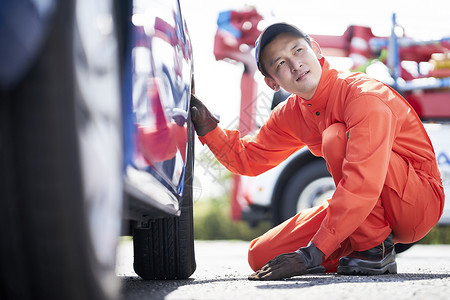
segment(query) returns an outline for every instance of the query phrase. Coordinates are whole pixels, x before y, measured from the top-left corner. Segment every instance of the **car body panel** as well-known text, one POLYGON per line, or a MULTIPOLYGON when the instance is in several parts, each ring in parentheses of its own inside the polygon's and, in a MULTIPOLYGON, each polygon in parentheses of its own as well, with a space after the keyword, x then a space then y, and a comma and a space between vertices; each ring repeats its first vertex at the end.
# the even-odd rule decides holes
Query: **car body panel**
POLYGON ((186 24, 181 14, 180 3, 176 0, 135 0, 133 4, 132 21, 131 64, 131 85, 132 109, 129 113, 128 122, 132 122, 131 129, 123 131, 132 137, 125 137, 130 143, 125 167, 124 167, 126 190, 132 197, 170 215, 179 215, 179 203, 182 192, 188 142, 189 106, 193 73, 192 48, 186 24))
POLYGON ((24 75, 28 71, 42 47, 56 9, 56 0, 30 2, 25 0, 16 0, 14 1, 0 1, 0 46, 0 85, 1 88, 10 88, 16 84, 24 75))

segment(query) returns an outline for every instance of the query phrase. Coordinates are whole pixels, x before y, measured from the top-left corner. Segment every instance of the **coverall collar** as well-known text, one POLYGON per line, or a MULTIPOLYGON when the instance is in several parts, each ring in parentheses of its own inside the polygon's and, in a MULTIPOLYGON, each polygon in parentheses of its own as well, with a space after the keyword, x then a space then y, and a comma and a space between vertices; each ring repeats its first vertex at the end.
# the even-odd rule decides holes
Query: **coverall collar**
POLYGON ((325 107, 328 101, 330 89, 330 85, 337 74, 337 70, 330 68, 329 62, 325 58, 321 58, 320 62, 322 66, 322 72, 320 80, 317 88, 313 96, 310 100, 306 100, 300 97, 301 101, 301 104, 315 110, 320 110, 325 107))

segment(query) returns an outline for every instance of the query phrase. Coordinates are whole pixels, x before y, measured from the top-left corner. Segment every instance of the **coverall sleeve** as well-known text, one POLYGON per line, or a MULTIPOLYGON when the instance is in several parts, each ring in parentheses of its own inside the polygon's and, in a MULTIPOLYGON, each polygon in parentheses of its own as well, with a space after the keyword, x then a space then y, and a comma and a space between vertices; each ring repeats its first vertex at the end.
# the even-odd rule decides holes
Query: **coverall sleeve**
POLYGON ((345 111, 345 122, 347 129, 346 153, 342 164, 342 178, 337 184, 335 193, 329 201, 329 205, 327 209, 327 215, 312 240, 315 245, 327 256, 339 248, 341 243, 359 227, 371 212, 379 199, 386 176, 398 120, 387 104, 375 96, 369 96, 365 95, 353 100, 347 107, 345 111))
POLYGON ((250 176, 256 176, 276 166, 296 151, 303 147, 304 143, 291 131, 291 126, 289 126, 289 112, 280 113, 280 110, 275 110, 268 120, 254 137, 249 135, 241 138, 238 130, 225 130, 217 126, 215 129, 204 136, 199 138, 202 143, 207 145, 219 161, 229 170, 233 173, 250 176))

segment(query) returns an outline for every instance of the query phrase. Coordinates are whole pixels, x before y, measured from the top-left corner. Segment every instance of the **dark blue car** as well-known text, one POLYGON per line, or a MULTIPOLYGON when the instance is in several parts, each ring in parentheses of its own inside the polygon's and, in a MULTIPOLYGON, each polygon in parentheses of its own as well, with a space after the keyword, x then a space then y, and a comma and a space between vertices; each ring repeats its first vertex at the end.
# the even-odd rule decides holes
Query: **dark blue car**
POLYGON ((133 235, 135 272, 144 279, 187 279, 195 270, 192 212, 194 149, 194 133, 189 113, 189 103, 194 81, 191 43, 178 0, 66 0, 62 1, 2 0, 0 4, 0 185, 1 196, 0 217, 0 299, 113 299, 117 297, 120 284, 115 274, 116 246, 120 235, 133 235))

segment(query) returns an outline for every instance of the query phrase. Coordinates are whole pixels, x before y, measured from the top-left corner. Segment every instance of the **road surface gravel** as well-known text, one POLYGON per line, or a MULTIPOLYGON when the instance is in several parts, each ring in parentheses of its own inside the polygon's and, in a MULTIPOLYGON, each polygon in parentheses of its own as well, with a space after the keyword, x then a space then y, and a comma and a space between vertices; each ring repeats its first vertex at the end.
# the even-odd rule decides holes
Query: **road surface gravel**
POLYGON ((118 251, 118 255, 116 271, 122 285, 121 295, 123 300, 140 299, 228 299, 236 300, 249 299, 267 300, 272 299, 321 299, 325 300, 342 299, 362 299, 366 300, 375 299, 423 299, 450 299, 450 245, 416 245, 407 251, 397 256, 398 274, 394 275, 368 276, 346 276, 335 274, 325 274, 310 276, 300 276, 278 281, 248 281, 247 276, 253 272, 247 264, 247 254, 248 242, 238 241, 195 241, 197 268, 196 272, 188 280, 164 281, 144 281, 135 274, 132 267, 133 253, 131 241, 121 241, 118 251))

